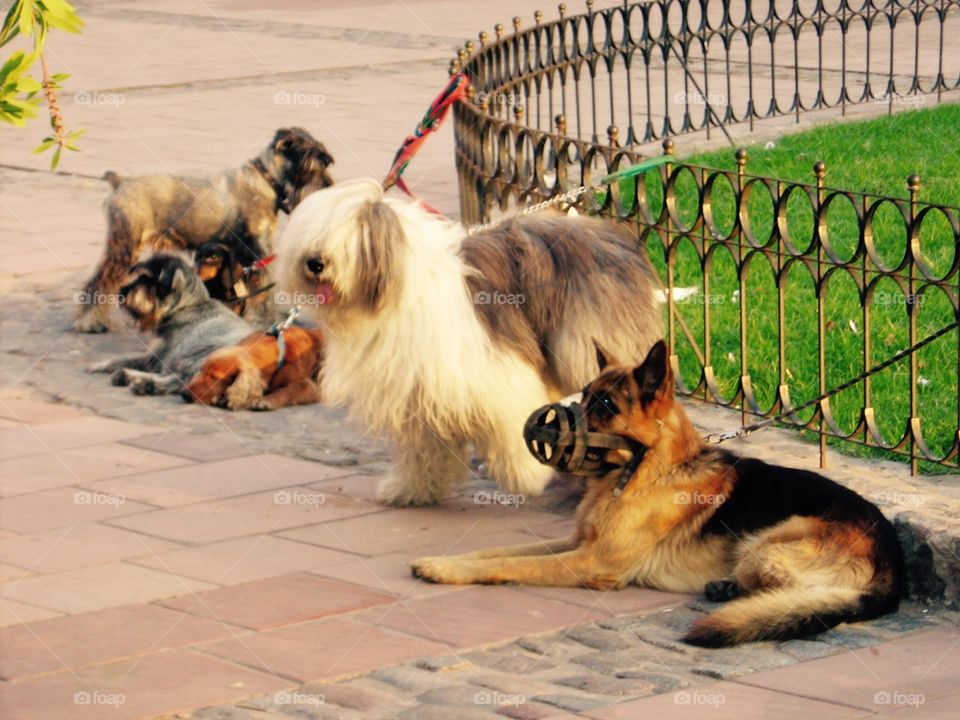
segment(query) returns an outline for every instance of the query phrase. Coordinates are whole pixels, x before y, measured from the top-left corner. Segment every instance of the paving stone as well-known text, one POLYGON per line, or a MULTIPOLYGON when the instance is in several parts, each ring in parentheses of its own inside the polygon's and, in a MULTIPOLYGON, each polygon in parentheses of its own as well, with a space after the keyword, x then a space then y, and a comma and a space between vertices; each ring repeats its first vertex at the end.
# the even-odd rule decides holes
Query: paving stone
POLYGON ((642 670, 629 670, 615 673, 616 677, 620 678, 640 680, 653 685, 655 689, 655 693, 671 691, 689 687, 691 682, 683 678, 659 673, 642 670))
POLYGON ((608 651, 624 650, 635 645, 614 632, 594 627, 571 628, 566 634, 567 637, 594 649, 608 651))
MULTIPOLYGON (((189 714, 190 720, 260 720, 266 717, 264 712, 260 711, 249 711, 239 707, 221 706, 206 708, 189 714)), ((172 719, 176 716, 168 716, 172 719)), ((275 713, 272 717, 276 718, 275 713)))
POLYGON ((586 609, 530 596, 510 587, 471 587, 462 591, 411 600, 358 613, 356 618, 375 625, 433 640, 448 643, 454 648, 477 647, 511 639, 523 633, 552 630, 597 619, 598 615, 586 609))
POLYGON ((519 647, 532 653, 558 660, 564 660, 584 652, 582 646, 565 639, 564 635, 552 634, 542 636, 522 637, 516 641, 519 647))
POLYGON ((663 627, 675 631, 678 635, 686 632, 693 623, 704 616, 704 614, 689 607, 674 607, 650 614, 644 617, 650 624, 663 627))
POLYGON ((354 685, 340 683, 318 684, 302 685, 302 691, 308 693, 317 693, 323 695, 326 705, 334 705, 351 710, 362 712, 372 712, 382 707, 391 706, 396 703, 396 696, 375 690, 354 685))
POLYGON ((444 672, 460 670, 469 667, 471 662, 457 655, 448 655, 431 658, 426 658, 415 662, 416 667, 433 672, 444 672))
POLYGON ((394 601, 391 597, 373 592, 363 588, 322 578, 305 573, 294 573, 159 601, 162 606, 256 630, 292 624, 331 615, 339 614, 394 601))
POLYGON ((829 720, 852 720, 865 717, 860 710, 801 697, 752 688, 730 682, 723 682, 624 702, 590 711, 589 716, 598 720, 634 720, 646 718, 689 718, 693 720, 707 720, 711 718, 781 718, 785 720, 803 720, 810 718, 829 720))
POLYGON ((551 694, 549 695, 542 695, 533 697, 532 700, 542 703, 554 706, 562 710, 578 713, 589 711, 610 704, 609 698, 591 697, 575 695, 557 694, 551 694))
POLYGON ((136 604, 0 629, 0 677, 6 680, 59 671, 69 668, 76 669, 125 657, 232 636, 243 630, 223 622, 194 617, 156 606, 136 604))
MULTIPOLYGON (((395 716, 400 720, 450 720, 452 716, 449 705, 425 704, 402 710, 395 716)), ((491 715, 488 711, 474 708, 458 707, 455 717, 459 720, 490 720, 491 715)))
POLYGON ((842 625, 821 634, 817 639, 827 644, 849 649, 866 647, 875 644, 883 639, 882 635, 861 624, 854 625, 842 625))
POLYGON ((516 645, 512 644, 503 647, 477 652, 472 652, 464 656, 476 665, 495 669, 504 672, 514 673, 520 675, 528 675, 532 673, 552 669, 556 665, 543 656, 528 652, 516 645))
POLYGON ((821 658, 834 654, 839 651, 837 647, 818 640, 811 640, 797 639, 783 642, 777 647, 780 651, 802 662, 821 658))
POLYGON ((949 613, 945 611, 937 611, 935 616, 931 610, 913 602, 903 602, 899 612, 886 615, 869 622, 870 631, 887 634, 896 634, 926 629, 949 617, 949 613))
POLYGON ((694 647, 682 643, 678 634, 669 630, 654 626, 633 628, 634 635, 640 640, 656 647, 671 651, 686 656, 693 656, 701 653, 694 647))
POLYGON ((4 709, 4 720, 36 720, 40 718, 69 718, 73 720, 101 720, 110 716, 126 718, 149 717, 181 708, 239 701, 243 696, 273 691, 289 685, 289 681, 280 679, 188 650, 178 649, 166 652, 119 660, 109 663, 90 666, 74 672, 62 672, 30 678, 17 683, 6 683, 0 687, 0 704, 4 709), (79 703, 75 701, 76 693, 102 693, 103 703, 79 703), (124 700, 121 705, 108 704, 111 697, 124 700))
POLYGON ((417 701, 426 704, 451 706, 484 710, 493 703, 494 693, 484 688, 464 683, 444 684, 433 689, 417 694, 417 701))
POLYGON ((372 671, 378 668, 445 652, 444 646, 418 638, 382 630, 356 621, 353 615, 329 617, 232 639, 201 645, 204 652, 250 667, 254 667, 302 682, 337 678, 372 671))
POLYGON ((393 667, 382 668, 370 673, 370 677, 381 682, 404 691, 415 693, 421 693, 446 685, 445 680, 438 678, 435 674, 417 668, 400 665, 393 667))
POLYGON ((540 720, 544 718, 555 718, 557 712, 556 707, 534 702, 525 702, 517 705, 509 705, 498 707, 495 713, 516 720, 540 720))
POLYGON ((555 683, 561 686, 570 688, 594 695, 625 696, 623 695, 642 696, 652 694, 657 688, 656 684, 637 678, 610 677, 597 674, 578 674, 578 675, 557 679, 555 683))
POLYGON ((878 646, 852 650, 790 667, 747 675, 738 679, 738 683, 785 693, 793 693, 877 712, 876 693, 919 693, 930 699, 956 692, 956 668, 960 662, 960 630, 939 628, 898 638, 878 646))

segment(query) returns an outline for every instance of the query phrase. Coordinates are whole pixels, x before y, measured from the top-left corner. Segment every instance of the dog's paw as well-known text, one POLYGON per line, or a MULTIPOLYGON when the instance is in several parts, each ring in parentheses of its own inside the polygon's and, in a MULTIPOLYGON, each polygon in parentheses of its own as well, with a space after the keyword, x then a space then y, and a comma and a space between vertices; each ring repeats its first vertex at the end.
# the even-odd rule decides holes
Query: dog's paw
POLYGON ((722 580, 707 582, 704 588, 704 594, 707 600, 714 602, 726 602, 737 598, 741 593, 740 589, 735 580, 727 579, 722 580))
POLYGON ((114 361, 112 360, 105 360, 91 365, 87 367, 87 373, 105 373, 113 371, 114 361))
POLYGON ((423 507, 436 505, 442 498, 433 493, 430 488, 423 488, 413 487, 403 479, 391 474, 382 480, 377 489, 377 499, 383 503, 399 507, 423 507))
POLYGON ((414 577, 431 583, 446 584, 462 584, 465 580, 458 578, 457 567, 447 557, 423 557, 411 563, 411 572, 414 577))
POLYGON ((74 332, 97 334, 109 332, 109 326, 95 315, 97 314, 91 312, 81 316, 76 319, 73 325, 74 332))
POLYGON ((266 396, 252 401, 248 404, 247 409, 254 411, 271 411, 275 409, 274 405, 266 396))
POLYGON ((128 384, 129 380, 126 369, 122 368, 117 370, 113 373, 111 377, 111 381, 114 386, 125 386, 128 384))
POLYGON ((138 377, 129 383, 130 391, 137 395, 152 395, 156 394, 156 383, 150 378, 138 377))

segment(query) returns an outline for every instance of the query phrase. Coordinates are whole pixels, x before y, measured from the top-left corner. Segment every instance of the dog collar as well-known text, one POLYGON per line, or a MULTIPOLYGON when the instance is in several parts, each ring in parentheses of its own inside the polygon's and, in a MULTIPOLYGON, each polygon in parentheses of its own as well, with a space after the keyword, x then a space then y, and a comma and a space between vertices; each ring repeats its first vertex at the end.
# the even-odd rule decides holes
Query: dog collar
POLYGON ((280 322, 274 323, 267 332, 267 334, 276 338, 278 346, 278 358, 276 368, 277 372, 285 365, 286 359, 286 345, 284 337, 284 332, 294 321, 301 311, 299 306, 294 306, 289 312, 287 318, 280 322))
POLYGON ((642 462, 648 449, 646 446, 636 441, 628 439, 627 441, 632 447, 630 461, 623 467, 613 491, 614 495, 618 497, 621 496, 630 480, 637 470, 642 462))
POLYGON ((252 166, 258 171, 275 192, 275 212, 282 210, 289 214, 289 208, 283 191, 284 187, 283 183, 279 183, 273 178, 260 158, 258 157, 251 162, 252 166))

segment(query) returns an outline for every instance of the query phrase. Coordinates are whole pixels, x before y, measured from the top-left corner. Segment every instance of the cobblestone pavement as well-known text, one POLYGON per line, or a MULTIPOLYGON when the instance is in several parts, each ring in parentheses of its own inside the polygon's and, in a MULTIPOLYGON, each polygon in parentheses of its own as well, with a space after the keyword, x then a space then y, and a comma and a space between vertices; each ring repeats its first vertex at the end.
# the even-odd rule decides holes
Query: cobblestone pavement
MULTIPOLYGON (((517 507, 490 503, 493 485, 479 476, 434 509, 396 510, 373 502, 374 489, 387 464, 388 447, 346 423, 340 411, 319 406, 236 414, 183 404, 176 398, 138 398, 83 369, 103 357, 139 350, 145 345, 118 314, 108 336, 69 333, 76 293, 103 248, 102 172, 214 172, 251 158, 281 125, 303 125, 323 140, 336 158, 335 177, 380 176, 443 82, 450 55, 464 40, 517 14, 529 19, 539 3, 520 0, 458 3, 441 0, 359 0, 355 3, 234 0, 97 0, 77 4, 88 25, 81 37, 52 34, 49 59, 54 70, 72 73, 62 100, 71 127, 86 127, 81 153, 65 157, 61 174, 46 173, 47 158, 29 154, 43 132, 40 121, 26 130, 0 129, 0 713, 5 720, 116 719, 161 717, 234 718, 711 717, 952 718, 959 692, 960 632, 956 613, 911 603, 895 616, 831 632, 816 640, 703 652, 677 643, 679 633, 708 606, 703 600, 633 588, 611 593, 569 589, 432 586, 411 579, 407 565, 415 558, 570 533, 570 492, 562 486, 517 507)), ((831 472, 909 522, 920 489, 900 466, 831 456, 831 472)), ((426 145, 406 177, 430 203, 453 215, 457 204, 449 125, 426 145)), ((920 545, 929 561, 916 574, 954 590, 960 580, 940 575, 960 549, 947 531, 960 511, 957 486, 945 482, 935 495, 923 487, 924 511, 940 518, 943 542, 920 545)), ((809 445, 775 430, 739 443, 753 454, 811 468, 817 460, 809 445)), ((728 429, 739 419, 721 410, 693 407, 694 419, 705 430, 728 429)))
POLYGON ((206 708, 190 715, 199 720, 254 720, 258 718, 360 718, 374 716, 389 718, 558 718, 568 713, 597 718, 680 717, 694 705, 710 717, 766 717, 775 709, 790 718, 806 712, 829 717, 872 717, 884 708, 885 687, 892 697, 905 682, 902 674, 883 675, 874 670, 877 657, 902 652, 895 638, 906 632, 919 632, 908 643, 915 649, 929 643, 948 650, 956 638, 956 617, 936 616, 912 604, 895 617, 833 631, 816 640, 764 643, 717 651, 698 650, 677 642, 678 633, 713 605, 699 600, 652 609, 639 616, 614 617, 470 652, 428 658, 375 671, 335 683, 314 682, 226 707, 206 708), (817 685, 834 671, 849 673, 860 661, 871 677, 854 682, 847 695, 838 696, 834 687, 817 685))

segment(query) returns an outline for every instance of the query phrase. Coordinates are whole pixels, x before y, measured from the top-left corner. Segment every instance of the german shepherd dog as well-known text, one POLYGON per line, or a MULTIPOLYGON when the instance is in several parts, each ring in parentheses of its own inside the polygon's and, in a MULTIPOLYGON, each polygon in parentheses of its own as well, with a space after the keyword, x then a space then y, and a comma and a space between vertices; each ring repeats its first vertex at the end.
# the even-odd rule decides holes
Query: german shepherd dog
POLYGON ((692 625, 683 640, 704 647, 722 647, 755 640, 777 640, 811 635, 849 621, 867 620, 896 610, 905 587, 902 552, 894 528, 875 506, 850 490, 818 474, 744 458, 705 444, 675 399, 666 345, 660 340, 639 367, 621 366, 597 348, 601 374, 584 388, 580 403, 590 432, 617 434, 646 448, 641 462, 620 495, 616 496, 617 472, 590 479, 576 514, 577 526, 572 539, 480 551, 456 557, 421 558, 412 565, 414 576, 440 583, 516 583, 613 589, 632 583, 669 592, 704 592, 709 600, 730 602, 692 625))
POLYGON ((254 332, 236 345, 216 350, 208 356, 200 369, 182 390, 181 397, 188 402, 196 402, 230 409, 273 410, 284 406, 314 403, 320 401, 320 390, 317 381, 323 354, 322 334, 317 330, 293 326, 283 330, 283 359, 280 358, 281 344, 277 335, 270 332, 254 332))

